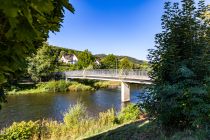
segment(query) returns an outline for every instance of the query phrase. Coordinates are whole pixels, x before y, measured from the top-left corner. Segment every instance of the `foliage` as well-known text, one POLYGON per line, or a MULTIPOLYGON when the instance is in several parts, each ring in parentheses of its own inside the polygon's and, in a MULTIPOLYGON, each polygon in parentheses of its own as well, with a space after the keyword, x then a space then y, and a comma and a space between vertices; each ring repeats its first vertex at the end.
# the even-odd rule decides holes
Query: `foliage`
POLYGON ((68 90, 71 91, 91 91, 96 90, 94 88, 88 85, 85 85, 81 83, 76 82, 72 82, 68 87, 68 90))
POLYGON ((33 122, 32 121, 26 122, 23 121, 19 123, 14 123, 8 128, 4 129, 2 133, 4 134, 0 135, 0 139, 3 140, 12 140, 16 139, 25 140, 31 139, 34 136, 39 134, 40 124, 39 126, 39 121, 33 122))
POLYGON ((52 54, 51 49, 48 44, 44 44, 43 47, 39 48, 37 51, 36 55, 32 55, 32 56, 28 58, 28 72, 33 80, 36 81, 40 80, 39 81, 41 82, 41 78, 44 77, 48 76, 51 72, 53 72, 55 66, 54 61, 55 63, 56 59, 52 54))
POLYGON ((197 10, 193 1, 194 0, 182 0, 182 7, 177 2, 172 5, 169 1, 165 3, 165 11, 162 17, 162 24, 163 32, 156 35, 155 39, 156 45, 156 49, 151 49, 150 51, 149 58, 152 69, 150 75, 154 84, 150 90, 149 94, 145 97, 145 101, 142 107, 146 108, 148 112, 153 118, 157 118, 164 127, 171 128, 184 128, 193 127, 195 128, 206 127, 210 120, 210 102, 209 93, 207 89, 209 85, 210 67, 210 61, 209 52, 210 48, 209 39, 209 25, 202 13, 203 13, 207 10, 203 1, 201 0, 197 10))
POLYGON ((91 91, 95 90, 94 88, 88 85, 85 85, 81 83, 75 82, 66 82, 65 80, 61 80, 57 81, 53 80, 52 81, 39 83, 36 86, 36 88, 32 89, 18 90, 20 91, 13 90, 8 92, 7 94, 29 94, 52 92, 57 93, 55 92, 59 92, 76 91, 91 91))
MULTIPOLYGON (((21 68, 25 66, 25 58, 30 54, 36 50, 40 45, 41 47, 42 42, 47 40, 50 31, 54 32, 59 31, 61 26, 61 22, 63 22, 64 14, 64 7, 70 11, 74 12, 72 5, 66 0, 41 0, 37 1, 33 0, 34 1, 12 0, 0 0, 1 5, 0 6, 0 67, 0 90, 2 91, 3 86, 2 84, 6 83, 10 76, 14 75, 16 72, 21 70, 21 68)), ((1 99, 3 96, 0 97, 1 99)))
POLYGON ((116 122, 116 118, 114 109, 112 109, 114 108, 110 109, 105 112, 100 112, 99 115, 97 123, 101 125, 101 126, 108 125, 112 125, 116 122))
POLYGON ((183 132, 177 132, 170 137, 170 140, 183 140, 187 139, 198 140, 205 140, 210 138, 204 130, 199 130, 195 132, 191 130, 186 130, 183 132))
POLYGON ((116 56, 112 54, 110 54, 108 55, 101 60, 101 63, 102 67, 101 65, 102 68, 111 69, 115 69, 119 66, 116 65, 118 65, 118 61, 116 56))
POLYGON ((131 104, 127 105, 124 109, 123 107, 122 109, 119 113, 118 118, 121 123, 124 123, 125 122, 137 120, 140 116, 140 112, 141 114, 139 107, 133 104, 131 104))
POLYGON ((87 50, 86 50, 82 52, 78 55, 78 60, 79 58, 78 63, 79 68, 83 68, 82 69, 86 68, 90 65, 93 64, 94 60, 94 58, 92 54, 90 54, 92 53, 87 50))
POLYGON ((87 114, 86 109, 84 105, 84 104, 78 102, 76 105, 72 106, 70 106, 68 111, 64 114, 64 124, 65 122, 66 126, 71 128, 72 127, 76 127, 74 126, 80 123, 78 122, 80 122, 84 119, 86 119, 87 114))
POLYGON ((53 79, 53 81, 45 82, 46 83, 41 83, 37 84, 37 88, 40 89, 44 89, 45 92, 66 92, 68 89, 69 84, 70 86, 70 82, 66 82, 65 80, 54 81, 53 79))
POLYGON ((113 81, 98 81, 100 82, 96 82, 95 81, 94 86, 96 89, 103 88, 115 88, 119 86, 121 84, 119 82, 113 81))
MULTIPOLYGON (((115 116, 115 112, 113 108, 103 112, 99 112, 98 117, 93 118, 89 116, 83 103, 77 102, 77 104, 69 107, 68 111, 64 114, 64 118, 63 123, 61 122, 54 121, 50 120, 46 120, 33 122, 32 121, 26 122, 15 123, 11 126, 7 128, 3 129, 3 130, 0 134, 0 139, 9 139, 7 140, 14 139, 49 139, 64 140, 79 139, 83 139, 89 137, 89 136, 97 134, 119 126, 120 125, 116 123, 117 117, 115 116)), ((128 117, 133 120, 135 118, 133 117, 128 117)), ((121 118, 125 117, 122 114, 121 118)), ((128 120, 128 118, 125 119, 128 120)))
POLYGON ((132 69, 133 67, 132 61, 131 63, 128 59, 129 58, 124 57, 126 58, 121 59, 119 63, 119 69, 132 69))

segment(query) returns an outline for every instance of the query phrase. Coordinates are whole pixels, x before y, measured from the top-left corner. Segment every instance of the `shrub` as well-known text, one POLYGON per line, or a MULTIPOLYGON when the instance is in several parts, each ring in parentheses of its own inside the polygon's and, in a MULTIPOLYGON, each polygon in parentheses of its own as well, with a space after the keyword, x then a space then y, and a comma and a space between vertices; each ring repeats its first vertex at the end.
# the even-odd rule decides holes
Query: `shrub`
POLYGON ((95 89, 93 87, 89 86, 76 82, 72 82, 70 86, 68 88, 69 91, 92 91, 95 89))
POLYGON ((33 136, 38 135, 39 135, 40 130, 40 126, 39 121, 33 122, 32 121, 26 122, 23 121, 19 123, 13 123, 10 127, 3 130, 1 136, 0 134, 0 139, 3 140, 27 140, 32 138, 33 136))
POLYGON ((119 86, 121 84, 119 82, 109 81, 101 81, 94 83, 94 87, 98 89, 99 88, 115 88, 119 86))
POLYGON ((210 138, 210 136, 203 130, 191 131, 193 130, 186 130, 183 132, 177 132, 169 139, 172 140, 206 140, 210 138))
POLYGON ((110 109, 105 112, 101 112, 99 113, 99 117, 97 123, 98 121, 99 126, 109 125, 113 125, 116 119, 114 109, 112 109, 114 108, 110 109))
POLYGON ((58 81, 58 86, 57 84, 58 88, 58 91, 61 92, 66 92, 68 89, 69 84, 70 86, 70 82, 66 82, 65 80, 62 80, 58 81))
POLYGON ((72 106, 70 106, 68 111, 64 114, 64 123, 65 123, 67 127, 74 127, 78 125, 80 121, 81 121, 87 117, 87 114, 86 109, 84 105, 84 104, 78 102, 76 105, 72 106))
POLYGON ((56 81, 52 80, 54 81, 50 81, 45 83, 41 83, 37 84, 37 88, 40 89, 42 89, 46 92, 66 92, 68 88, 68 87, 70 84, 70 82, 66 82, 65 80, 56 81))
POLYGON ((123 108, 122 109, 119 113, 118 115, 118 119, 120 122, 121 123, 122 123, 135 120, 139 118, 140 114, 140 110, 139 110, 138 106, 137 106, 133 104, 129 104, 127 107, 123 108))

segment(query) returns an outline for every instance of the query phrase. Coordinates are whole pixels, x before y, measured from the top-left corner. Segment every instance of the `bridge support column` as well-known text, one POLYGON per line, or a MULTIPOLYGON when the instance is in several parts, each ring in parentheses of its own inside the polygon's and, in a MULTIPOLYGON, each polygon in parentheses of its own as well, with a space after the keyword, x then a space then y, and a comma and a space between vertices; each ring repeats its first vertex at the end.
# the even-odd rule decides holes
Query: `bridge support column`
POLYGON ((129 83, 121 82, 121 102, 126 102, 130 101, 130 84, 129 83))

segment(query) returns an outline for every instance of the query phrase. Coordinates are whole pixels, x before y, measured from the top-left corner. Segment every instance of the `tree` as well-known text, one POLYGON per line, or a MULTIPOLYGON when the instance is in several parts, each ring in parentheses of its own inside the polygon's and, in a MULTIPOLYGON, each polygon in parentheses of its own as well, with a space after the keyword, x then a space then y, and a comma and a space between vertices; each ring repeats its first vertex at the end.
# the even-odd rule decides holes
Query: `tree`
POLYGON ((22 68, 24 63, 27 56, 32 53, 40 46, 42 46, 42 42, 47 40, 49 31, 55 32, 59 30, 61 26, 61 22, 63 22, 64 14, 64 7, 68 9, 69 11, 74 12, 72 5, 66 0, 32 0, 28 1, 24 0, 0 0, 0 60, 0 94, 3 95, 3 84, 7 82, 8 77, 13 74, 18 70, 22 68))
POLYGON ((133 63, 129 61, 127 57, 123 58, 119 61, 119 69, 123 69, 121 70, 126 69, 132 69, 133 65, 133 63))
POLYGON ((36 54, 35 54, 30 57, 28 57, 28 72, 31 77, 34 81, 42 81, 42 77, 46 77, 50 75, 54 70, 56 66, 55 64, 56 58, 54 55, 53 51, 52 53, 52 49, 48 44, 44 44, 43 47, 42 47, 38 49, 36 54))
POLYGON ((82 69, 86 68, 90 65, 93 65, 94 61, 94 58, 92 54, 90 54, 92 53, 87 50, 86 50, 82 52, 78 55, 78 60, 79 58, 78 63, 78 65, 81 70, 82 67, 82 69))
POLYGON ((101 60, 102 68, 107 69, 115 69, 119 66, 116 65, 118 65, 118 61, 116 56, 112 54, 110 54, 108 55, 101 60))
POLYGON ((173 127, 178 128, 201 127, 208 124, 210 120, 210 98, 208 89, 210 85, 210 45, 210 36, 209 31, 210 31, 208 22, 203 15, 207 9, 204 3, 204 1, 200 0, 198 8, 197 10, 193 1, 194 0, 182 0, 181 9, 178 3, 171 4, 170 2, 165 2, 165 12, 162 18, 162 33, 157 34, 155 38, 156 45, 156 49, 151 49, 149 53, 149 58, 152 70, 151 69, 150 75, 154 84, 145 100, 146 100, 143 105, 151 116, 158 119, 164 127, 173 128, 173 127))

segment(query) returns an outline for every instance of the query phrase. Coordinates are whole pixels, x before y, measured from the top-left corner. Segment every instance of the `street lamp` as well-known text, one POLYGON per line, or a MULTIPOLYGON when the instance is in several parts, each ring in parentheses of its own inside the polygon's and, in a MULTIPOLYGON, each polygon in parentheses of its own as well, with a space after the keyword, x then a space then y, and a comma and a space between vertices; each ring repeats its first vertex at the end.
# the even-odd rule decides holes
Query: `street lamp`
POLYGON ((117 74, 117 68, 118 70, 117 62, 118 60, 116 56, 116 76, 117 74))

